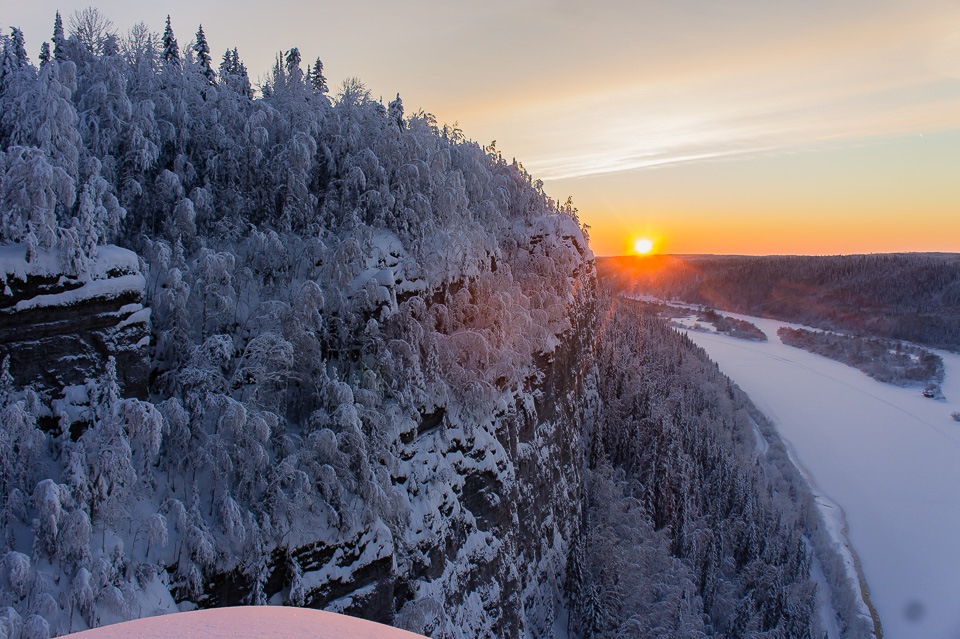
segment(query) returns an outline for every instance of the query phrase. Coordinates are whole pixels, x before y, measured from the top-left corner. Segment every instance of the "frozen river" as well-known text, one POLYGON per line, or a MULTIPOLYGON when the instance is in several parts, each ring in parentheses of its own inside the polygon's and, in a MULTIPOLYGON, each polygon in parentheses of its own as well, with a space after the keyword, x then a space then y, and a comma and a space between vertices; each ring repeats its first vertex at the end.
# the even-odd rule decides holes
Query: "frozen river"
POLYGON ((753 322, 767 334, 769 343, 750 342, 712 333, 686 331, 750 397, 773 422, 819 491, 845 510, 850 541, 859 556, 872 601, 881 621, 885 639, 960 639, 960 424, 951 418, 951 412, 960 411, 960 356, 941 352, 946 366, 945 401, 924 398, 917 388, 905 389, 881 383, 844 364, 780 343, 775 331, 787 323, 733 314, 728 315, 753 322))

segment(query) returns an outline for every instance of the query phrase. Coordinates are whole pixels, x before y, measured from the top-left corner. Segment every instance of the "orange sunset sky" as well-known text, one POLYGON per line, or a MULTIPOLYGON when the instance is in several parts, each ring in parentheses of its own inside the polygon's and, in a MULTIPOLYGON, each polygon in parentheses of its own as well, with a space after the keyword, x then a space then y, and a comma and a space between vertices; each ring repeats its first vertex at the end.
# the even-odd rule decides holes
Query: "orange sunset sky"
MULTIPOLYGON (((109 0, 96 4, 122 32, 140 20, 159 32, 168 11, 182 48, 202 22, 215 55, 235 45, 255 78, 265 76, 277 51, 298 45, 305 61, 321 56, 332 88, 354 75, 387 102, 399 91, 409 114, 423 108, 484 145, 495 139, 503 156, 519 159, 559 202, 572 195, 598 255, 626 254, 638 236, 651 237, 657 251, 677 253, 814 254, 902 251, 960 251, 960 5, 954 0, 846 0, 834 3, 700 0, 655 1, 495 0, 469 4, 437 0, 327 2, 314 0, 168 2, 158 5, 109 0)), ((3 13, 5 21, 23 27, 31 55, 49 38, 55 10, 67 15, 89 3, 37 0, 3 13)))

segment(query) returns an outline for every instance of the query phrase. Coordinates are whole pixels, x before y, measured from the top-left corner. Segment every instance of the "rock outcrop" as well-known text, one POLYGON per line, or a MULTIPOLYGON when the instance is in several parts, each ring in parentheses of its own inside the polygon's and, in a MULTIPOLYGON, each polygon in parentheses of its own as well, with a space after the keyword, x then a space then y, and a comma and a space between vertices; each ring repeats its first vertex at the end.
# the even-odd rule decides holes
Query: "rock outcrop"
POLYGON ((89 379, 96 379, 103 375, 109 358, 115 357, 119 387, 125 396, 146 397, 149 376, 150 309, 144 307, 145 283, 136 253, 113 246, 101 247, 97 259, 86 274, 78 275, 66 274, 54 252, 40 252, 30 263, 25 260, 25 246, 16 244, 0 247, 0 359, 8 358, 9 370, 17 386, 32 385, 35 391, 51 400, 59 399, 67 388, 81 386, 89 379))

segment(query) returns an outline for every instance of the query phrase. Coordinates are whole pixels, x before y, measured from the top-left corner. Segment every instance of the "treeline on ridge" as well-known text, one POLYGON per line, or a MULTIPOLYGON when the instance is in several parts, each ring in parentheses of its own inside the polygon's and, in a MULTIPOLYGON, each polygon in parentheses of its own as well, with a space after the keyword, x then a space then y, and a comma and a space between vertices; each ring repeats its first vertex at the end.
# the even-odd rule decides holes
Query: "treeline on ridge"
POLYGON ((914 342, 937 348, 960 351, 960 256, 950 254, 918 253, 835 256, 671 256, 599 258, 597 264, 599 279, 620 290, 653 295, 755 316, 769 317, 823 328, 914 342))

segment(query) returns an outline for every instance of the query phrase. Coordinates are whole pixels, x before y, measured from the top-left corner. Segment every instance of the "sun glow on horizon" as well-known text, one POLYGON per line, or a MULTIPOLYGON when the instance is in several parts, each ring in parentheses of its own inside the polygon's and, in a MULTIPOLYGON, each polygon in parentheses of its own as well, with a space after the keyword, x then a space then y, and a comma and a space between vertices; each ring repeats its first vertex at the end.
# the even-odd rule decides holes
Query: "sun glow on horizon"
POLYGON ((633 244, 633 249, 636 254, 641 255, 648 255, 652 253, 654 248, 654 242, 650 239, 645 237, 636 239, 633 244))

